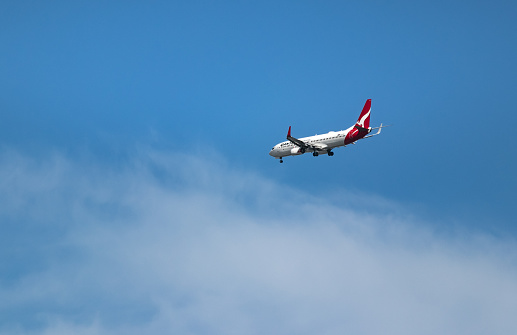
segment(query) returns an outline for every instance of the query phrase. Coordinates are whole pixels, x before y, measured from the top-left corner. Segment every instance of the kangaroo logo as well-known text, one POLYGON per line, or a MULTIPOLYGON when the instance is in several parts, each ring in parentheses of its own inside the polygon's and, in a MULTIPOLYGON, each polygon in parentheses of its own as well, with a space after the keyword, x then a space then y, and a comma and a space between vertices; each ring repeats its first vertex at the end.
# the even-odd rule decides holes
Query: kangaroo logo
POLYGON ((364 114, 362 118, 360 118, 359 122, 358 120, 358 125, 359 125, 364 128, 364 124, 365 120, 369 117, 371 109, 369 109, 367 113, 364 114))

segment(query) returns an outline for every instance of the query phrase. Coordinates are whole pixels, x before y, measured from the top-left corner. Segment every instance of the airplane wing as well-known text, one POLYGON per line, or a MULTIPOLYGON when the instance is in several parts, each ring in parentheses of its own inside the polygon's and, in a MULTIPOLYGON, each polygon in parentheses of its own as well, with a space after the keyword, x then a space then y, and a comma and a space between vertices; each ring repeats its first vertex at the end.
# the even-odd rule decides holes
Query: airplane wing
POLYGON ((289 126, 288 134, 287 135, 287 139, 294 144, 300 147, 303 147, 308 148, 309 146, 310 145, 298 139, 291 136, 291 126, 289 126))
POLYGON ((318 150, 324 151, 328 146, 328 145, 320 143, 310 144, 298 139, 291 136, 291 125, 288 130, 287 139, 294 144, 302 149, 302 152, 305 152, 307 149, 318 150))
POLYGON ((304 151, 305 153, 306 149, 313 147, 311 145, 300 140, 291 136, 291 126, 289 126, 288 134, 287 135, 287 139, 295 145, 301 148, 303 153, 304 151))
POLYGON ((321 143, 316 143, 312 145, 311 146, 311 147, 316 149, 318 150, 325 151, 328 146, 328 145, 321 143))

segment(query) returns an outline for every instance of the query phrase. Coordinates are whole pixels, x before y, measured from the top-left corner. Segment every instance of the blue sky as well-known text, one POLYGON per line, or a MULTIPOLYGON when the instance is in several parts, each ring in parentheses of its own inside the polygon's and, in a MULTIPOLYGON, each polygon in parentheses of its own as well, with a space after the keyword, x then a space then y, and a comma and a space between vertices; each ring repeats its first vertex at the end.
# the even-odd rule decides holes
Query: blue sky
POLYGON ((309 1, 135 2, 57 1, 50 4, 33 1, 13 1, 0 4, 0 153, 3 201, 0 209, 2 252, 1 291, 11 303, 1 305, 0 333, 123 333, 138 332, 228 333, 232 324, 237 334, 280 329, 284 333, 344 332, 379 333, 367 322, 369 305, 382 306, 372 313, 386 329, 402 333, 382 307, 402 295, 398 316, 414 311, 421 324, 427 324, 426 314, 442 321, 427 330, 409 327, 409 333, 435 333, 446 329, 471 334, 467 320, 480 319, 479 329, 513 332, 517 327, 503 312, 514 305, 503 297, 515 297, 516 259, 514 204, 517 185, 516 143, 512 130, 517 121, 513 99, 517 88, 517 46, 515 42, 517 4, 503 1, 384 2, 376 1, 318 3, 309 1), (289 125, 299 137, 350 127, 368 98, 372 99, 371 125, 392 124, 382 135, 336 151, 335 157, 288 157, 282 165, 267 154, 272 146, 284 139, 289 125), (113 263, 127 276, 119 289, 114 283, 113 263), (364 306, 357 311, 336 301, 334 296, 364 306), (217 314, 217 301, 240 317, 217 314), (384 292, 382 283, 367 278, 379 275, 394 287, 384 292), (445 305, 463 313, 448 322, 445 305), (429 274, 429 282, 412 272, 414 266, 429 274), (472 277, 480 277, 465 289, 456 284, 472 277), (348 269, 357 270, 355 280, 343 281, 348 269), (357 296, 340 286, 341 281, 357 288, 357 296), (349 315, 351 323, 342 323, 337 315, 349 315), (477 303, 472 311, 465 307, 470 298, 477 303), (328 312, 328 321, 310 307, 328 312), (358 299, 372 288, 376 296, 358 299), (234 255, 240 252, 250 258, 248 263, 234 255), (313 280, 296 278, 317 272, 313 280), (130 244, 140 256, 134 262, 130 244), (413 290, 403 290, 409 277, 413 290), (220 274, 209 266, 220 263, 220 274), (123 296, 127 287, 136 294, 123 296), (154 259, 147 266, 144 255, 154 259), (98 250, 112 256, 103 259, 98 250), (443 283, 444 291, 432 283, 443 283))

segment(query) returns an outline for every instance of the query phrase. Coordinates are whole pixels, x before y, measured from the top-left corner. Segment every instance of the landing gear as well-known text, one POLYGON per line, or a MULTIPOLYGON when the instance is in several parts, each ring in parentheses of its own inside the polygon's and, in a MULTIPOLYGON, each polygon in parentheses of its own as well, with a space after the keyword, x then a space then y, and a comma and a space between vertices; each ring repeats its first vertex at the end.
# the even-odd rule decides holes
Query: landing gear
POLYGON ((329 150, 328 152, 328 156, 333 156, 334 154, 335 153, 329 150))
POLYGON ((280 163, 283 163, 283 161, 281 157, 280 159, 280 163))
POLYGON ((316 151, 314 151, 313 154, 314 157, 316 157, 320 154, 316 151))

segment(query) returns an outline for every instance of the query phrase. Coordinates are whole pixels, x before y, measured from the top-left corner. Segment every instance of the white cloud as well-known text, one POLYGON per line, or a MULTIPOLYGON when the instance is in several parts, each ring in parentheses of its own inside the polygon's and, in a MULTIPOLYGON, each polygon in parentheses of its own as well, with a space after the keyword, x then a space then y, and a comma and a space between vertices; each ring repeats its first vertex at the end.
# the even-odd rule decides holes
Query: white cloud
POLYGON ((515 334, 517 322, 513 315, 517 307, 516 242, 470 233, 441 236, 433 233, 431 225, 402 212, 399 206, 378 198, 362 196, 366 205, 352 204, 340 208, 328 201, 274 183, 256 173, 237 171, 217 156, 201 159, 194 156, 142 151, 129 163, 119 168, 69 159, 57 154, 43 159, 32 159, 14 152, 3 151, 0 161, 2 235, 5 247, 1 255, 4 266, 0 280, 0 333, 39 334, 267 334, 337 334, 350 333, 373 334, 515 334))

